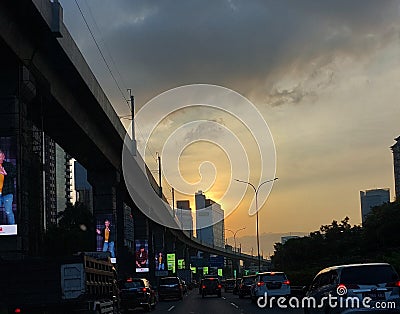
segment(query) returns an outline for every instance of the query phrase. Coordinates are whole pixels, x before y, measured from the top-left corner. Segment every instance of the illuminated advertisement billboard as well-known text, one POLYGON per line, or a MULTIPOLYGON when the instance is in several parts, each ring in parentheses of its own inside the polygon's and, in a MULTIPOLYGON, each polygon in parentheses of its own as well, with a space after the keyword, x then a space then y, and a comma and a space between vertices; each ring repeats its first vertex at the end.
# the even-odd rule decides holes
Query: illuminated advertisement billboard
POLYGON ((17 140, 15 136, 11 137, 0 137, 0 235, 17 235, 17 220, 16 222, 17 214, 17 184, 16 180, 17 176, 17 140))
POLYGON ((155 257, 155 260, 156 270, 162 271, 160 270, 165 270, 165 260, 164 253, 162 252, 158 252, 155 257))
POLYGON ((183 259, 178 259, 177 263, 178 261, 178 269, 184 269, 185 267, 185 260, 183 259))
POLYGON ((116 230, 114 222, 113 215, 111 214, 97 214, 96 217, 96 227, 97 239, 96 237, 97 245, 97 251, 104 252, 110 252, 111 260, 114 264, 116 261, 115 248, 116 234, 116 230))
POLYGON ((176 271, 175 253, 169 253, 171 254, 167 254, 167 260, 168 270, 171 271, 173 272, 171 273, 175 273, 176 271))
POLYGON ((136 250, 135 254, 135 258, 136 272, 139 273, 149 272, 149 268, 148 249, 148 240, 135 240, 135 250, 136 250))

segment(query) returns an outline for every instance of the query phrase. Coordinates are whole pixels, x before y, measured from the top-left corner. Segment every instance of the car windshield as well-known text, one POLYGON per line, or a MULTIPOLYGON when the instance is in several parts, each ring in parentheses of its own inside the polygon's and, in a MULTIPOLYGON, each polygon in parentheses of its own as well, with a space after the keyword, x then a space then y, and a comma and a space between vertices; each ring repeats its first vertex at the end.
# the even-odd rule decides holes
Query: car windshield
POLYGON ((261 281, 265 282, 270 281, 282 281, 282 282, 286 280, 286 278, 285 274, 281 273, 279 274, 273 274, 275 275, 270 274, 261 276, 261 281))
POLYGON ((174 285, 179 284, 179 280, 176 278, 162 278, 160 281, 160 285, 174 285))
POLYGON ((349 267, 342 270, 340 283, 347 284, 372 285, 391 282, 396 281, 398 278, 397 274, 393 271, 392 267, 388 265, 367 265, 365 266, 349 267))
POLYGON ((144 287, 144 285, 143 281, 139 280, 135 280, 131 281, 125 282, 124 286, 126 289, 139 288, 144 287))

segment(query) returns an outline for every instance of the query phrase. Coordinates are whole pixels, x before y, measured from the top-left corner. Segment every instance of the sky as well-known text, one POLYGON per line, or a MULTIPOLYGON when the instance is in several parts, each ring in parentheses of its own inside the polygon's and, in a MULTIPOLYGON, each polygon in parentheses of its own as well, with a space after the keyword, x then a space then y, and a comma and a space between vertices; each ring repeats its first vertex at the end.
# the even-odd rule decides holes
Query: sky
MULTIPOLYGON (((135 97, 137 110, 162 93, 174 88, 191 84, 211 84, 230 89, 249 100, 267 123, 266 137, 272 136, 276 152, 275 176, 279 178, 274 184, 267 200, 263 202, 259 213, 260 233, 283 233, 309 232, 319 229, 320 225, 349 216, 353 225, 361 222, 359 192, 366 189, 389 188, 394 199, 393 159, 390 147, 400 134, 400 1, 345 0, 257 1, 231 0, 211 1, 83 0, 78 3, 121 89, 121 94, 99 53, 75 2, 63 0, 64 22, 118 114, 122 116, 130 113, 122 94, 127 97, 126 89, 131 88, 135 97)), ((273 178, 273 162, 261 158, 254 126, 242 122, 231 113, 202 107, 192 107, 174 112, 165 117, 155 129, 147 151, 146 160, 152 170, 157 168, 154 158, 156 152, 161 152, 168 137, 181 126, 182 138, 195 137, 189 146, 184 147, 179 157, 178 172, 167 164, 171 173, 178 173, 195 188, 203 189, 208 197, 219 201, 236 176, 255 182, 273 178), (231 167, 235 153, 225 151, 231 147, 229 136, 221 133, 227 128, 243 146, 250 171, 244 167, 231 167), (214 121, 213 127, 206 127, 189 121, 214 121), (263 177, 261 166, 269 168, 268 177, 263 177), (213 142, 198 140, 203 137, 217 139, 213 142)), ((234 209, 228 199, 221 202, 226 211, 233 211, 224 224, 233 231, 245 227, 240 236, 255 236, 255 217, 248 214, 254 193, 248 189, 240 203, 234 209)), ((148 126, 144 119, 136 130, 138 142, 148 126)), ((188 195, 177 193, 176 199, 191 199, 188 195)), ((243 117, 253 117, 250 113, 241 108, 243 117)), ((269 188, 259 194, 265 198, 269 188)))

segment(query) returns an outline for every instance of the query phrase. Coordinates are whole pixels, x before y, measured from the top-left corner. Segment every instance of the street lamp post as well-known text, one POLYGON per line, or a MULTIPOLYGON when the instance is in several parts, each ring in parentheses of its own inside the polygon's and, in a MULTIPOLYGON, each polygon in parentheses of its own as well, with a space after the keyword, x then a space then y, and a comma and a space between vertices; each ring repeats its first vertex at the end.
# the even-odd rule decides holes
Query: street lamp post
POLYGON ((255 197, 256 217, 256 226, 257 240, 257 244, 258 264, 258 271, 261 272, 261 260, 260 256, 259 237, 259 228, 258 209, 258 193, 262 185, 266 184, 266 183, 274 181, 278 179, 279 178, 275 178, 273 179, 267 180, 258 185, 258 187, 256 187, 251 183, 246 181, 235 179, 235 181, 239 182, 244 183, 252 187, 255 193, 255 197))
POLYGON ((240 231, 246 229, 246 227, 242 227, 244 228, 241 228, 235 231, 233 231, 229 229, 224 229, 227 231, 228 231, 232 232, 234 240, 235 255, 237 253, 236 240, 236 234, 240 231))

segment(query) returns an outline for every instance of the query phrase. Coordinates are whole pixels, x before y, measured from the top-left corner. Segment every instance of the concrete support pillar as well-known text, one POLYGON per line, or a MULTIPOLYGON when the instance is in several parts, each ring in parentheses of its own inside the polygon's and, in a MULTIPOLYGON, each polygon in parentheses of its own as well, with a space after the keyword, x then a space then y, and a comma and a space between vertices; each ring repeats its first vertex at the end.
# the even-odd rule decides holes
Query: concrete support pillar
MULTIPOLYGON (((123 193, 120 182, 120 174, 118 171, 110 169, 88 169, 88 180, 93 188, 93 214, 96 221, 99 220, 102 224, 107 214, 112 218, 111 223, 116 230, 116 237, 114 250, 117 258, 117 263, 121 263, 118 260, 119 253, 122 249, 124 242, 124 229, 123 222, 124 224, 123 215, 124 214, 123 207, 123 193)), ((97 249, 95 245, 93 249, 97 249)))

